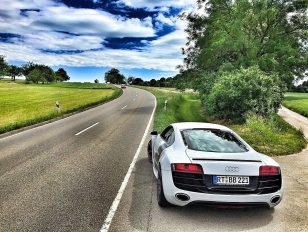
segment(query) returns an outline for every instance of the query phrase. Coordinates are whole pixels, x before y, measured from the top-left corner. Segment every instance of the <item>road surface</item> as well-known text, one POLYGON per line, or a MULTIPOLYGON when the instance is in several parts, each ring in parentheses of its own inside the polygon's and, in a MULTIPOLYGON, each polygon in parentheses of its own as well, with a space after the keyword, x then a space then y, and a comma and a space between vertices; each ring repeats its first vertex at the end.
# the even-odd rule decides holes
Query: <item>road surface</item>
POLYGON ((155 99, 153 95, 143 90, 127 88, 121 97, 113 101, 86 111, 52 123, 19 133, 9 137, 0 139, 0 232, 28 231, 99 231, 135 154, 148 123, 155 104, 155 99))
MULTIPOLYGON (((218 209, 202 206, 160 208, 157 204, 156 195, 156 181, 153 176, 151 166, 148 162, 146 156, 146 149, 144 148, 136 164, 135 168, 109 230, 110 232, 121 231, 149 231, 154 232, 158 231, 171 232, 195 231, 202 232, 235 232, 239 231, 260 232, 268 231, 273 232, 308 232, 308 150, 307 148, 300 153, 287 156, 275 157, 282 167, 282 171, 284 184, 284 197, 281 203, 273 209, 256 208, 248 209, 218 209)), ((296 127, 304 129, 306 138, 308 138, 307 128, 302 128, 308 125, 308 118, 303 119, 296 114, 290 112, 285 109, 279 112, 283 118, 296 127)))

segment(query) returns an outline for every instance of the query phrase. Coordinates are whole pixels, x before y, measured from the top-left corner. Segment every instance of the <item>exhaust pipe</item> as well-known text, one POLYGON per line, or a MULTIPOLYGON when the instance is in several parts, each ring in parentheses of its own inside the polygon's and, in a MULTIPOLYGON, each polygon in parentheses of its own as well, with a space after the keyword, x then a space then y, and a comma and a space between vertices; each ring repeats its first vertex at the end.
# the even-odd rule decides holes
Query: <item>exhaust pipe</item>
POLYGON ((279 202, 280 198, 280 196, 275 196, 269 201, 274 204, 278 202, 279 202))
POLYGON ((182 193, 179 193, 175 195, 176 198, 181 201, 187 201, 191 198, 186 194, 182 193))

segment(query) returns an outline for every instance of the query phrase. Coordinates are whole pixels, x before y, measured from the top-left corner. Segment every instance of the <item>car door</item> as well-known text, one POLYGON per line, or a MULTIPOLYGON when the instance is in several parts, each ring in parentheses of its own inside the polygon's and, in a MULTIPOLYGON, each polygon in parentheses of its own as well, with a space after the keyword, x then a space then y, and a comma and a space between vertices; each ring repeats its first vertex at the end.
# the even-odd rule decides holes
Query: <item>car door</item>
POLYGON ((159 161, 163 151, 165 149, 174 143, 174 129, 172 126, 168 126, 158 137, 155 142, 154 147, 154 164, 156 168, 156 170, 159 166, 159 161))

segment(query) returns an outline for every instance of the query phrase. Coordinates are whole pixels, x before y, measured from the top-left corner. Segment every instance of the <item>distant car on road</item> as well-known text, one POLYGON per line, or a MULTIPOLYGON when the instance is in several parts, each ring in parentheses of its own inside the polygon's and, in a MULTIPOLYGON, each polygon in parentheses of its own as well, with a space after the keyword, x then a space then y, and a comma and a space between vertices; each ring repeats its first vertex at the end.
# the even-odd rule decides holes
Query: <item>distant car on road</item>
POLYGON ((148 144, 148 155, 149 161, 153 163, 153 170, 154 174, 157 179, 157 196, 158 204, 162 207, 172 204, 182 206, 194 203, 204 203, 210 205, 217 205, 230 207, 249 206, 262 206, 273 207, 280 203, 283 195, 281 171, 278 163, 271 158, 263 154, 258 153, 234 132, 227 127, 215 124, 203 123, 176 123, 169 126, 159 135, 156 131, 151 132, 152 138, 148 144))
POLYGON ((121 88, 124 89, 126 88, 126 85, 125 84, 121 84, 121 88))

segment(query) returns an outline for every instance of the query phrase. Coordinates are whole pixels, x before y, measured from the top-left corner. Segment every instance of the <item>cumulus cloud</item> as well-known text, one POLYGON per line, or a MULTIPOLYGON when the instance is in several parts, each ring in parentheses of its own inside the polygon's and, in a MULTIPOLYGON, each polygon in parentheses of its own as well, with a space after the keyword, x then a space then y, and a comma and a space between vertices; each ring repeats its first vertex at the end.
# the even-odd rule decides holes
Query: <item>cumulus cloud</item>
POLYGON ((175 67, 182 62, 181 48, 185 43, 185 34, 182 29, 178 28, 177 30, 150 42, 147 42, 147 46, 142 49, 135 50, 117 49, 110 49, 106 48, 101 50, 92 50, 74 54, 59 54, 45 53, 30 46, 11 44, 0 42, 0 47, 1 53, 7 56, 8 60, 15 61, 32 61, 38 63, 43 63, 52 66, 62 65, 71 66, 102 66, 124 68, 137 68, 156 69, 166 71, 175 71, 175 67))
MULTIPOLYGON (((0 8, 0 32, 20 35, 20 37, 11 38, 9 42, 0 41, 0 53, 6 56, 9 61, 20 61, 24 62, 31 61, 46 64, 52 66, 64 65, 69 66, 102 66, 124 68, 139 68, 156 69, 166 71, 174 71, 176 66, 182 62, 181 48, 185 45, 186 39, 186 35, 184 31, 185 23, 176 18, 163 13, 159 13, 154 16, 154 21, 162 25, 167 25, 174 28, 173 32, 150 41, 145 39, 140 41, 145 45, 138 49, 113 49, 104 47, 104 39, 109 38, 138 37, 146 38, 155 36, 155 31, 152 24, 153 19, 150 16, 143 19, 135 18, 128 18, 97 9, 87 9, 68 7, 60 3, 49 0, 2 0, 1 5, 7 6, 4 10, 0 8), (74 51, 76 52, 62 53, 58 51, 74 51), (20 9, 27 9, 24 13, 20 9)), ((134 7, 142 7, 151 8, 160 7, 161 12, 166 12, 170 6, 179 7, 190 6, 190 2, 195 2, 182 0, 178 1, 168 0, 163 1, 149 0, 120 0, 124 4, 134 7)))
POLYGON ((150 37, 155 35, 152 25, 149 23, 148 19, 142 20, 135 18, 126 19, 121 17, 117 17, 107 12, 90 9, 82 9, 70 8, 65 6, 47 7, 43 12, 39 12, 39 16, 32 21, 31 26, 39 30, 53 30, 70 32, 76 34, 92 34, 99 35, 103 37, 150 37))
MULTIPOLYGON (((13 33, 22 35, 27 38, 29 32, 33 34, 35 33, 61 31, 79 35, 91 35, 100 36, 101 38, 112 37, 116 37, 120 38, 125 37, 151 37, 156 35, 150 20, 147 18, 143 20, 136 18, 131 18, 127 19, 122 17, 113 15, 107 12, 98 10, 73 8, 62 5, 56 5, 53 1, 45 0, 40 1, 32 0, 19 1, 3 0, 1 4, 7 7, 4 9, 0 10, 0 29, 1 33, 13 33), (21 14, 21 9, 35 9, 27 11, 27 17, 21 14), (34 10, 38 8, 38 12, 34 10)), ((62 39, 61 35, 58 39, 62 39)))

